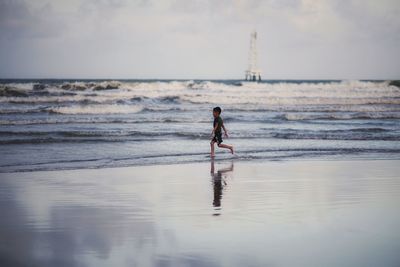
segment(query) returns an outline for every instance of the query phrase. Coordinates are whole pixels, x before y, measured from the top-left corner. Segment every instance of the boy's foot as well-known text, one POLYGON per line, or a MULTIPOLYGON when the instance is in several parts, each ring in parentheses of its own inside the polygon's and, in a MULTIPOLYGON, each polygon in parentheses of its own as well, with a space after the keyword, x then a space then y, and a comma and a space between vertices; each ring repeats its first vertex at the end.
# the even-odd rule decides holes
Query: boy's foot
POLYGON ((233 145, 230 149, 231 153, 231 154, 235 154, 234 153, 233 145))

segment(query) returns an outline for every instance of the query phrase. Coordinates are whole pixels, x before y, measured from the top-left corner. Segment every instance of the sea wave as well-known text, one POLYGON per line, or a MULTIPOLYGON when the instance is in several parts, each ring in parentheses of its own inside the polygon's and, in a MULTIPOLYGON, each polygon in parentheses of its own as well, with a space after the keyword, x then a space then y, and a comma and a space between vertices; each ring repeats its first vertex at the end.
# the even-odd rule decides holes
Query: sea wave
POLYGON ((84 106, 71 106, 53 107, 46 109, 49 113, 66 114, 120 114, 137 113, 143 110, 143 106, 121 105, 86 105, 84 106))
POLYGON ((100 103, 123 101, 142 102, 151 101, 174 104, 185 102, 196 104, 210 103, 215 104, 242 104, 291 105, 325 104, 330 105, 339 104, 343 105, 348 104, 400 104, 400 89, 385 82, 364 82, 360 81, 346 82, 324 82, 314 83, 310 82, 296 83, 285 82, 277 83, 244 83, 240 86, 232 82, 195 81, 143 82, 100 81, 102 82, 84 82, 40 84, 32 84, 28 86, 24 84, 0 84, 0 103, 55 103, 89 101, 100 103))
POLYGON ((7 119, 0 120, 0 125, 6 126, 16 125, 14 126, 35 125, 41 125, 72 124, 134 124, 157 123, 210 123, 210 121, 201 119, 181 118, 137 118, 139 119, 131 118, 126 118, 104 117, 83 117, 70 117, 66 118, 62 117, 42 118, 43 119, 34 118, 29 120, 21 119, 23 120, 7 119))
POLYGON ((400 137, 398 133, 393 132, 393 130, 381 128, 354 128, 356 129, 333 130, 319 130, 321 131, 303 129, 299 130, 295 129, 286 129, 282 131, 276 132, 271 132, 271 135, 275 138, 281 139, 285 139, 324 140, 361 140, 365 141, 370 140, 398 141, 400 141, 400 137))
MULTIPOLYGON (((207 160, 212 122, 211 110, 215 106, 221 106, 223 110, 222 116, 232 138, 225 141, 234 144, 241 159, 281 159, 314 156, 342 156, 355 153, 367 158, 374 153, 388 153, 387 157, 399 155, 400 127, 400 88, 383 81, 271 81, 260 83, 233 81, 99 81, 41 80, 37 81, 0 81, 0 144, 2 151, 0 171, 4 170, 1 166, 16 166, 6 170, 23 169, 27 166, 46 168, 53 162, 57 162, 49 168, 79 167, 132 164, 188 162, 207 160)), ((227 158, 229 153, 220 153, 219 158, 227 158)))
MULTIPOLYGON (((87 130, 54 130, 46 131, 38 129, 36 130, 21 130, 17 131, 11 130, 6 130, 0 131, 0 144, 33 143, 76 142, 108 142, 145 141, 182 139, 197 140, 209 140, 210 134, 205 131, 176 131, 167 127, 156 131, 150 129, 146 130, 130 130, 126 129, 108 130, 101 129, 87 130)), ((269 139, 276 139, 333 140, 365 140, 363 141, 373 140, 400 141, 400 136, 398 132, 392 128, 376 127, 359 127, 354 128, 323 130, 317 130, 284 128, 280 129, 270 128, 262 128, 258 130, 242 131, 236 131, 231 136, 232 140, 269 139)))
POLYGON ((311 113, 287 113, 283 115, 277 117, 281 117, 286 120, 291 121, 295 121, 318 120, 362 120, 381 119, 379 120, 388 119, 400 119, 400 113, 396 112, 360 112, 358 113, 322 113, 324 114, 318 113, 319 114, 311 113))

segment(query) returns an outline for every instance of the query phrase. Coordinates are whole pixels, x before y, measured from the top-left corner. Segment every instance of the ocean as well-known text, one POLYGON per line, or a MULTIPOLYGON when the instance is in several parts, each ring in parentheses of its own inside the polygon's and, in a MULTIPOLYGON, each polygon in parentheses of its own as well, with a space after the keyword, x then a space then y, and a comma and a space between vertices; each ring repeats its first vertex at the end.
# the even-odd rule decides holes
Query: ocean
MULTIPOLYGON (((212 127, 212 108, 219 105, 223 111, 221 115, 231 137, 223 141, 236 147, 236 160, 356 159, 400 159, 400 88, 390 85, 388 81, 309 81, 277 80, 255 83, 236 80, 0 80, 0 172, 10 172, 110 167, 156 164, 166 164, 209 161, 209 144, 212 127)), ((228 152, 217 149, 216 160, 225 160, 233 158, 228 152)))

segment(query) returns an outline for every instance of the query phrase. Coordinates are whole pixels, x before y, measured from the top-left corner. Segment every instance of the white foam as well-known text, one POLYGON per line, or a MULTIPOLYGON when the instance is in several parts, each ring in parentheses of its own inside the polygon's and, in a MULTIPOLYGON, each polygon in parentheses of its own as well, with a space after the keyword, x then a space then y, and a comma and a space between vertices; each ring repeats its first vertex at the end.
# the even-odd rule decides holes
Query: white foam
MULTIPOLYGON (((344 107, 367 105, 371 106, 376 105, 400 105, 400 89, 394 86, 389 86, 387 82, 346 81, 325 83, 314 83, 310 82, 298 83, 283 82, 279 83, 261 83, 243 82, 241 86, 221 82, 209 81, 168 81, 146 82, 129 82, 108 81, 94 83, 84 82, 68 83, 74 85, 79 85, 86 88, 85 90, 65 90, 60 88, 62 84, 50 84, 46 89, 50 95, 43 95, 43 92, 34 92, 31 84, 11 84, 16 87, 31 93, 29 97, 0 97, 0 103, 9 104, 19 103, 33 105, 47 103, 54 103, 65 106, 75 102, 79 109, 89 112, 90 108, 84 107, 82 103, 90 104, 95 103, 107 105, 114 107, 119 106, 112 103, 130 103, 130 99, 134 98, 145 99, 146 103, 140 103, 147 108, 150 103, 155 110, 157 105, 162 105, 159 100, 166 97, 177 98, 176 102, 183 101, 196 104, 208 104, 230 106, 246 105, 250 107, 258 107, 262 109, 278 109, 282 107, 298 106, 301 111, 312 105, 340 105, 344 107), (119 89, 96 91, 92 89, 97 85, 105 86, 119 84, 119 89), (69 95, 72 91, 76 95, 69 95)), ((124 113, 127 108, 122 108, 120 113, 124 113)), ((101 115, 107 111, 98 110, 101 115)), ((59 107, 62 111, 70 108, 59 107)))
POLYGON ((56 113, 63 114, 120 114, 137 113, 143 110, 143 106, 121 105, 85 105, 83 106, 76 106, 58 107, 54 107, 49 109, 49 111, 56 113))

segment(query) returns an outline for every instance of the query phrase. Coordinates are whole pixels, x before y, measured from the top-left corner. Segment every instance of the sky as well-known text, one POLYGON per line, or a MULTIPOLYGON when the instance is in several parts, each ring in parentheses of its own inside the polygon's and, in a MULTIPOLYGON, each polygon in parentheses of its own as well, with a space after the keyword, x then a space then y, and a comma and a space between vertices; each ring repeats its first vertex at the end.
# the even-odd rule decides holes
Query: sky
POLYGON ((258 62, 264 79, 400 79, 400 0, 198 0, 0 0, 0 78, 70 78, 155 79, 242 79, 248 64, 250 33, 255 29, 258 33, 258 62))

